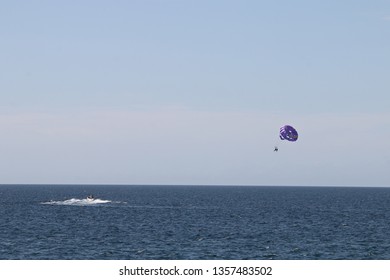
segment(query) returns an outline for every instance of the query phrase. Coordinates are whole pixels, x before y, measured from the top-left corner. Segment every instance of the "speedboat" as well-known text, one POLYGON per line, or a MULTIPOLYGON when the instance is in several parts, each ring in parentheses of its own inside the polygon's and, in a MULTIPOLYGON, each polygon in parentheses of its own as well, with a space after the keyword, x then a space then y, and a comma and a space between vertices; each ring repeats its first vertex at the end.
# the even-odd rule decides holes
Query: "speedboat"
POLYGON ((87 201, 91 201, 95 200, 95 197, 92 195, 88 195, 90 196, 87 196, 86 200, 87 198, 87 201))

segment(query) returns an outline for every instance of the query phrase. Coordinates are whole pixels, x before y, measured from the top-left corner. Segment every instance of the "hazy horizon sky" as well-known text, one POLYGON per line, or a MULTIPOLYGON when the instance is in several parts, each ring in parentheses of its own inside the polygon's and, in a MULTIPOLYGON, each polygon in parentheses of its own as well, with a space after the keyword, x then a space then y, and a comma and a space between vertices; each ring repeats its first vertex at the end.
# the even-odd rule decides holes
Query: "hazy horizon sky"
POLYGON ((3 1, 0 11, 0 132, 0 184, 155 184, 351 186, 390 186, 390 10, 390 1, 228 1, 143 0, 135 1, 71 1, 3 1), (299 140, 293 144, 278 138, 279 127, 285 124, 293 125, 299 131, 299 140), (279 146, 279 153, 272 152, 275 145, 279 146))

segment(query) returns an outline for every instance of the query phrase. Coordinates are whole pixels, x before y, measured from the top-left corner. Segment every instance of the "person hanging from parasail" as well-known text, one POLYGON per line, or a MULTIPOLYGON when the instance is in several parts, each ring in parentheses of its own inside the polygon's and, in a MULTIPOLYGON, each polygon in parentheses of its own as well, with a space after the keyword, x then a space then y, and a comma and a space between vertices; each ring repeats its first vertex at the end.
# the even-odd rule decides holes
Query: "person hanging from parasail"
MULTIPOLYGON (((281 140, 287 140, 291 142, 293 142, 297 141, 298 137, 298 133, 296 130, 296 129, 289 125, 285 125, 280 128, 280 132, 279 136, 281 140)), ((277 146, 274 147, 274 152, 278 152, 278 150, 279 150, 277 146)))

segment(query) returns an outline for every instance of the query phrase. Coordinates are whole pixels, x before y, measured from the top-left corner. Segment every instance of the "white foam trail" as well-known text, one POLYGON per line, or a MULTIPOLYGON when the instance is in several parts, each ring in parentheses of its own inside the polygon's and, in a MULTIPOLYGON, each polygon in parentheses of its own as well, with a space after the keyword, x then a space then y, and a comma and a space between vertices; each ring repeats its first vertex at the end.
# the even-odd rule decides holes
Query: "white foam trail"
POLYGON ((43 202, 40 204, 55 205, 67 205, 84 206, 101 204, 110 203, 111 201, 112 200, 93 199, 82 199, 72 198, 67 200, 61 201, 53 201, 43 202))

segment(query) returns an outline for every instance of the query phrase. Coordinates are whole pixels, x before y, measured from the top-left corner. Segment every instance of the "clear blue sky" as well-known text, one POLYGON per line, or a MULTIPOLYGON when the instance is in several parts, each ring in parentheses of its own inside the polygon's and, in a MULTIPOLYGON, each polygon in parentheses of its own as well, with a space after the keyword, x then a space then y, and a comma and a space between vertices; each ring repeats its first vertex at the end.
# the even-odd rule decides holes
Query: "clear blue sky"
POLYGON ((194 184, 390 186, 390 1, 206 1, 200 0, 70 1, 2 1, 0 12, 0 183, 194 184), (295 143, 287 143, 278 139, 279 126, 290 123, 300 132, 300 139, 295 143), (272 152, 275 145, 281 147, 278 153, 272 152))

